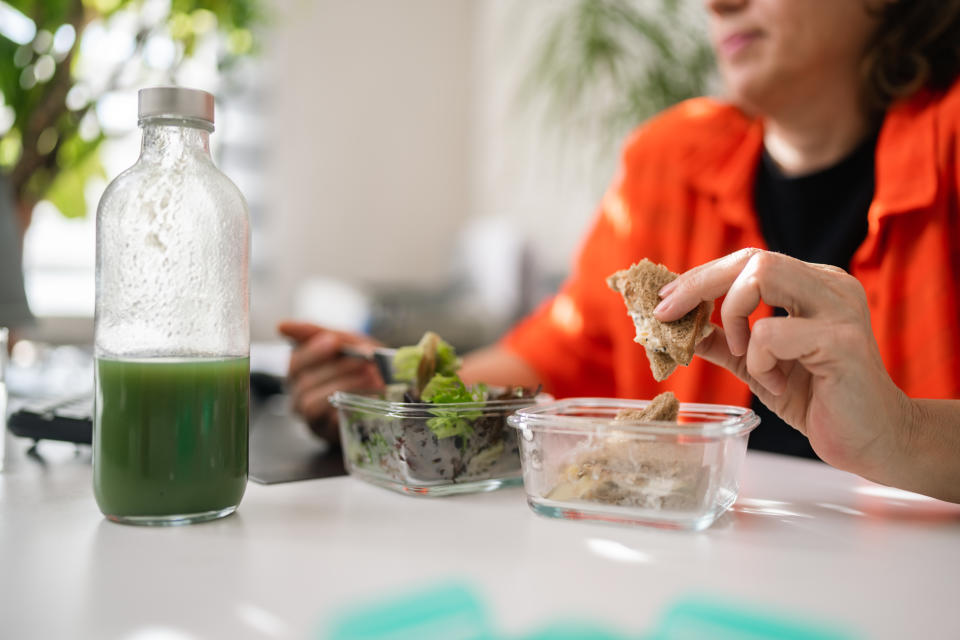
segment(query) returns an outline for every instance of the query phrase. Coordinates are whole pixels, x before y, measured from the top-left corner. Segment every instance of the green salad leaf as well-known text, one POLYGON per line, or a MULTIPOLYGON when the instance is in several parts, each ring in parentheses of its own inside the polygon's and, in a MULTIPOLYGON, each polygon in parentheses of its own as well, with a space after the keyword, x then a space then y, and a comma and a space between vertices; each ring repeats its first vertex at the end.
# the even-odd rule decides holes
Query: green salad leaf
MULTIPOLYGON (((421 398, 425 403, 440 404, 482 402, 486 399, 486 386, 467 387, 456 375, 450 376, 436 374, 424 388, 421 398)), ((481 417, 483 412, 480 408, 464 409, 446 409, 438 408, 429 410, 434 417, 427 420, 427 425, 438 438, 446 438, 458 435, 466 437, 473 433, 473 421, 481 417)))
MULTIPOLYGON (((394 378, 409 384, 422 402, 436 405, 486 402, 489 388, 483 384, 468 386, 456 375, 461 363, 452 346, 431 332, 427 332, 416 346, 402 347, 398 349, 393 362, 394 378), (425 356, 429 359, 425 365, 421 364, 425 356), (424 385, 419 390, 418 383, 424 385), (432 364, 433 371, 428 370, 432 364)), ((469 409, 436 407, 429 410, 432 417, 426 421, 427 427, 440 439, 458 436, 466 437, 473 434, 473 422, 482 416, 482 408, 469 409)))
POLYGON ((418 346, 407 346, 398 348, 393 360, 393 375, 395 380, 411 383, 415 383, 417 375, 417 369, 423 354, 422 349, 418 346))
POLYGON ((438 439, 442 439, 457 436, 468 437, 473 434, 473 427, 472 420, 480 417, 481 412, 476 410, 476 415, 469 418, 462 412, 454 410, 447 410, 437 409, 429 412, 436 417, 429 418, 426 422, 426 426, 434 433, 438 439))
POLYGON ((431 403, 473 402, 476 401, 473 395, 456 375, 443 375, 439 373, 433 376, 421 393, 421 401, 431 403))
POLYGON ((425 354, 425 350, 432 340, 435 340, 434 373, 446 376, 455 376, 461 365, 461 360, 457 357, 454 347, 431 332, 426 332, 417 345, 401 347, 396 352, 393 362, 393 375, 396 380, 416 385, 421 362, 425 354))
POLYGON ((436 361, 436 374, 448 376, 455 376, 461 365, 461 360, 457 356, 454 348, 448 343, 440 339, 437 344, 436 361))

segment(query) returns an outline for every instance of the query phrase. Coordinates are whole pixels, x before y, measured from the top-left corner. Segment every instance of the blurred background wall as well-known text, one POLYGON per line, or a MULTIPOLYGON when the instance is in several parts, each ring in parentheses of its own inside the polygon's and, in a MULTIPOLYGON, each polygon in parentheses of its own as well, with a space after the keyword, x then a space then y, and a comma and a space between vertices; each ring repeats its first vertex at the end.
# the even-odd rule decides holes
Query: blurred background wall
MULTIPOLYGON (((262 286, 256 315, 255 332, 266 336, 277 318, 296 312, 332 322, 339 319, 335 310, 325 309, 318 289, 311 306, 298 299, 297 290, 307 276, 341 280, 373 296, 396 291, 424 300, 431 292, 453 304, 447 288, 482 290, 489 299, 481 308, 464 308, 463 316, 489 311, 496 326, 513 312, 497 296, 519 304, 520 280, 560 275, 603 187, 599 172, 562 176, 556 145, 548 145, 520 112, 515 93, 523 70, 524 39, 534 36, 536 12, 522 11, 515 1, 415 0, 401 3, 362 0, 349 3, 295 3, 288 6, 267 63, 269 114, 269 223, 265 229, 262 286)), ((491 340, 500 326, 484 330, 472 325, 491 340)), ((423 322, 441 322, 436 308, 423 322)))
MULTIPOLYGON (((703 92, 711 74, 698 11, 674 0, 389 0, 240 2, 73 0, 88 22, 74 52, 74 85, 87 88, 70 105, 77 131, 60 133, 101 143, 97 156, 102 169, 73 182, 71 193, 86 206, 67 210, 62 193, 35 187, 24 245, 27 293, 39 321, 30 331, 34 338, 56 342, 90 340, 93 286, 93 211, 106 182, 136 159, 139 139, 135 124, 137 87, 172 82, 212 90, 219 99, 213 157, 248 197, 253 223, 251 327, 254 339, 273 339, 276 321, 292 316, 373 333, 388 342, 410 342, 430 327, 465 349, 491 341, 557 286, 614 170, 622 136, 653 112, 680 99, 703 92), (101 76, 115 80, 111 87, 96 86, 101 76)), ((46 28, 35 2, 0 2, 0 51, 16 59, 2 85, 8 110, 13 92, 29 93, 45 50, 35 42, 46 28), (7 7, 35 20, 35 29, 14 34, 7 7)), ((26 141, 27 119, 17 116, 0 137, 0 165, 10 171, 13 134, 26 141)), ((29 113, 29 101, 14 106, 29 113)))

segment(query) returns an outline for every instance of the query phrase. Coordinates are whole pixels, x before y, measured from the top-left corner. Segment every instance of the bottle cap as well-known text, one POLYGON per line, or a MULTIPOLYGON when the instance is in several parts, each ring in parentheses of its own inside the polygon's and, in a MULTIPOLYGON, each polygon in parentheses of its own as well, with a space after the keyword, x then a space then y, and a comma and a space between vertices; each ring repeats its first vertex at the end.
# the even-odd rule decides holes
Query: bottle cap
POLYGON ((152 87, 140 89, 138 93, 138 118, 142 120, 149 117, 163 116, 179 118, 194 118, 206 121, 212 125, 214 121, 214 95, 202 90, 172 86, 165 87, 152 87))

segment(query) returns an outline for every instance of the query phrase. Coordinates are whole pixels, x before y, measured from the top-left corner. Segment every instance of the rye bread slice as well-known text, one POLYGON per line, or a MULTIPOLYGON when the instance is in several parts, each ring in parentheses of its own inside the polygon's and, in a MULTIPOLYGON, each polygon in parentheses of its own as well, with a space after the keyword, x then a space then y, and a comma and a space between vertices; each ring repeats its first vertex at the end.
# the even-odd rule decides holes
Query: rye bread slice
POLYGON ((676 422, 679 412, 679 403, 675 395, 669 390, 658 395, 643 409, 624 409, 619 411, 615 417, 615 422, 659 421, 676 422))
POLYGON ((646 258, 629 268, 612 274, 607 280, 609 287, 622 295, 629 314, 633 318, 637 334, 634 340, 645 347, 654 377, 658 382, 669 376, 679 364, 688 365, 692 359, 696 344, 713 330, 709 320, 713 307, 713 302, 702 302, 680 319, 662 324, 653 315, 653 309, 660 303, 659 290, 678 276, 662 265, 656 264, 646 258))

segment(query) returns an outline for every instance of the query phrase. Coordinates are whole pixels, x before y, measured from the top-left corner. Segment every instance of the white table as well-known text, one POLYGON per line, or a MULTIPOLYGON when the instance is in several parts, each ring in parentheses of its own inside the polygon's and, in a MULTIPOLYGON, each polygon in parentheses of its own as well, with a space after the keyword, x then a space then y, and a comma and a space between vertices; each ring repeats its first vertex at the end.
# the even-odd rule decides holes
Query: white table
POLYGON ((543 519, 530 512, 519 489, 453 498, 429 499, 402 496, 347 477, 268 486, 250 484, 238 514, 217 522, 177 528, 141 528, 111 524, 100 516, 92 496, 88 453, 77 457, 53 443, 43 445, 48 465, 18 458, 0 479, 0 638, 120 638, 155 639, 316 637, 333 614, 377 596, 393 596, 455 577, 475 587, 489 606, 498 629, 525 633, 556 619, 580 618, 636 635, 650 628, 668 603, 691 592, 721 597, 745 606, 823 622, 875 638, 960 638, 960 507, 876 486, 818 463, 756 453, 747 454, 741 498, 734 509, 704 533, 685 533, 543 519))

